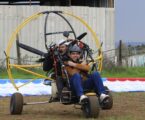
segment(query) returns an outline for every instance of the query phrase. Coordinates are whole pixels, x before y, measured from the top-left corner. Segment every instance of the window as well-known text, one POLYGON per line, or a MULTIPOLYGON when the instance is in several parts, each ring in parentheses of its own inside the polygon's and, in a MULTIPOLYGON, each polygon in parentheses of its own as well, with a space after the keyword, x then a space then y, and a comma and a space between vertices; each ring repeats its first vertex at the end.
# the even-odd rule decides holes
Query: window
POLYGON ((97 7, 109 7, 113 8, 114 6, 114 0, 0 0, 0 4, 3 5, 1 4, 5 5, 9 4, 10 5, 37 5, 52 6, 82 6, 97 7))
POLYGON ((61 6, 82 6, 97 7, 114 7, 114 0, 57 0, 53 1, 55 0, 50 0, 44 1, 46 0, 42 0, 40 1, 41 5, 52 5, 56 6, 54 5, 61 6))

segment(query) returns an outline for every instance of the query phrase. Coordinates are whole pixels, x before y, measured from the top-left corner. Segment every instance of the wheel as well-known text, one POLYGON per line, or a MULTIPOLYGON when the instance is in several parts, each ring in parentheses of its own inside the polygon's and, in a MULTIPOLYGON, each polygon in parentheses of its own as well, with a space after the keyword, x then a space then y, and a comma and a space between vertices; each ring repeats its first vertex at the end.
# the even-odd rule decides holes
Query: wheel
POLYGON ((100 108, 99 102, 97 97, 95 96, 88 96, 88 103, 83 104, 82 107, 83 112, 85 117, 88 118, 97 118, 99 116, 100 108))
POLYGON ((106 91, 107 91, 108 96, 109 94, 109 100, 108 98, 106 102, 105 100, 105 102, 101 104, 101 108, 104 110, 108 110, 112 108, 113 106, 113 99, 112 95, 107 86, 104 86, 106 91))
POLYGON ((21 93, 15 93, 11 96, 10 105, 10 112, 12 115, 21 114, 22 113, 23 105, 23 97, 21 93))

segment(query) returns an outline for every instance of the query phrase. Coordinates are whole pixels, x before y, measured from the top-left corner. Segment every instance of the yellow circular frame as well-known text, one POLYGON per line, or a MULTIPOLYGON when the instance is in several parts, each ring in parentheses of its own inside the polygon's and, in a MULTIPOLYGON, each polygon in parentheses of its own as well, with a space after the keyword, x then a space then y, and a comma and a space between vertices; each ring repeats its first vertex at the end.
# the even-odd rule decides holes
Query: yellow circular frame
MULTIPOLYGON (((35 72, 31 71, 25 68, 36 67, 40 67, 41 65, 42 64, 32 65, 22 65, 14 64, 10 64, 10 51, 14 42, 16 39, 16 37, 21 29, 31 21, 34 19, 36 19, 41 16, 44 15, 45 12, 42 12, 35 14, 29 17, 16 28, 16 29, 12 34, 8 42, 8 44, 6 49, 7 63, 6 61, 7 66, 7 70, 9 78, 11 82, 16 90, 19 90, 19 88, 26 85, 27 84, 28 84, 34 80, 36 79, 33 79, 26 83, 22 85, 18 86, 15 84, 14 79, 12 75, 11 67, 14 67, 23 71, 27 72, 36 76, 38 76, 38 78, 45 78, 50 80, 54 80, 53 79, 48 77, 35 72)), ((94 58, 94 62, 91 63, 89 64, 93 64, 95 62, 98 62, 98 71, 101 71, 102 69, 102 59, 103 61, 101 46, 100 48, 100 43, 96 34, 86 22, 81 18, 72 14, 72 13, 62 11, 59 13, 64 14, 65 14, 69 16, 73 17, 77 20, 81 22, 91 33, 92 37, 93 35, 93 40, 95 40, 96 46, 100 52, 99 52, 98 56, 97 56, 94 58)))

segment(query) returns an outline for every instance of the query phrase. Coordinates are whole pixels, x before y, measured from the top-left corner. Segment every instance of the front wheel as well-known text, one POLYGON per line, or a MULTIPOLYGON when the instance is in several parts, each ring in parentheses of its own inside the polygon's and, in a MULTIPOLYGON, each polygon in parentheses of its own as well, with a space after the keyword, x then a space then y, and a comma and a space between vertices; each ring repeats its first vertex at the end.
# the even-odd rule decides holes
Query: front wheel
POLYGON ((23 97, 21 93, 15 93, 11 96, 10 105, 10 112, 12 115, 21 114, 23 109, 23 97))
POLYGON ((85 117, 88 118, 97 118, 99 116, 100 108, 98 98, 95 96, 88 96, 88 103, 83 104, 82 107, 83 112, 85 117))

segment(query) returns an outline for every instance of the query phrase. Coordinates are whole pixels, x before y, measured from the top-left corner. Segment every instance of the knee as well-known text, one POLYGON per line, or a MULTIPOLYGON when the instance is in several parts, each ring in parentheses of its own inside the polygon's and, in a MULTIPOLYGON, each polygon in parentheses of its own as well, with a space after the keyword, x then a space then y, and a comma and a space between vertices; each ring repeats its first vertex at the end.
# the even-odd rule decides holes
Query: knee
POLYGON ((101 78, 101 77, 99 72, 93 72, 91 75, 92 79, 96 81, 97 80, 98 82, 101 78))
POLYGON ((81 75, 79 73, 75 73, 72 77, 75 78, 79 78, 77 79, 81 78, 81 75))
POLYGON ((71 77, 70 82, 71 86, 75 86, 80 83, 81 83, 82 79, 81 80, 81 75, 77 73, 75 74, 71 77))
POLYGON ((94 76, 100 76, 99 72, 96 71, 91 74, 94 76))

